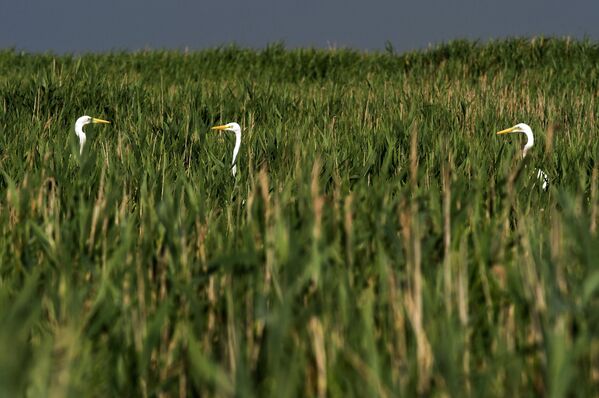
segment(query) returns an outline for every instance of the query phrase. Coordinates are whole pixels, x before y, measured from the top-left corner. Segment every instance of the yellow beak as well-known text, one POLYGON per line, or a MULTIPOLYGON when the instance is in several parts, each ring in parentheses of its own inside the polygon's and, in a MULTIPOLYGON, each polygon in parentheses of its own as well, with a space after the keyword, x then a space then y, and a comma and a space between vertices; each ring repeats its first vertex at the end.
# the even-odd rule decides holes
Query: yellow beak
POLYGON ((517 129, 517 127, 513 126, 515 127, 511 127, 504 130, 502 130, 496 133, 497 135, 511 133, 511 132, 515 132, 517 129))
POLYGON ((226 130, 228 126, 229 125, 218 125, 220 126, 215 126, 210 129, 212 130, 226 130))
POLYGON ((105 120, 96 118, 92 118, 92 123, 111 124, 110 123, 110 121, 105 120))

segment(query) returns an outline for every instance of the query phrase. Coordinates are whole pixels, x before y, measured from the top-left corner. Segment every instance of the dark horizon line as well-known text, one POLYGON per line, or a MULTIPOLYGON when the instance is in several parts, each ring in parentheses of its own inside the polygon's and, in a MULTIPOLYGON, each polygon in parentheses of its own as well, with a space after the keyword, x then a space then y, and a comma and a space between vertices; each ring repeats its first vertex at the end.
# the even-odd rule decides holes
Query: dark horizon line
POLYGON ((286 45, 285 40, 275 40, 260 46, 241 44, 235 41, 211 46, 197 47, 192 46, 154 47, 148 45, 142 48, 120 48, 116 46, 107 50, 89 50, 57 51, 53 49, 41 50, 33 50, 25 48, 20 48, 16 45, 0 48, 0 52, 10 51, 23 54, 38 55, 78 56, 83 55, 122 54, 126 53, 163 52, 195 53, 199 52, 231 49, 250 50, 257 52, 264 51, 270 48, 279 47, 286 51, 303 50, 338 51, 346 51, 377 54, 384 53, 399 55, 432 50, 447 46, 457 42, 466 42, 478 45, 486 45, 498 42, 503 42, 515 40, 522 40, 531 41, 539 39, 572 41, 578 43, 595 43, 599 45, 599 40, 594 39, 587 35, 580 37, 569 35, 537 34, 539 35, 512 35, 490 38, 478 38, 458 37, 409 49, 402 51, 398 51, 390 40, 385 40, 383 47, 367 48, 360 48, 349 45, 339 45, 330 42, 327 46, 313 45, 304 45, 290 46, 286 45))

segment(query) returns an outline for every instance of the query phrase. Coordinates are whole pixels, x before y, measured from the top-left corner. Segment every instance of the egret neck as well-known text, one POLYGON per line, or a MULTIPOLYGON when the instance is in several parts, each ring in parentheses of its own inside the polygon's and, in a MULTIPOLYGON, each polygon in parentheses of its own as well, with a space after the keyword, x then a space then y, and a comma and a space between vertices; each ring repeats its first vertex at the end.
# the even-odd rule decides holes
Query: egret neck
POLYGON ((241 129, 238 123, 233 122, 223 125, 216 126, 211 128, 213 130, 227 131, 231 131, 235 133, 236 140, 233 152, 232 161, 231 163, 232 167, 232 176, 236 176, 237 167, 236 166, 236 159, 240 149, 241 141, 241 129))

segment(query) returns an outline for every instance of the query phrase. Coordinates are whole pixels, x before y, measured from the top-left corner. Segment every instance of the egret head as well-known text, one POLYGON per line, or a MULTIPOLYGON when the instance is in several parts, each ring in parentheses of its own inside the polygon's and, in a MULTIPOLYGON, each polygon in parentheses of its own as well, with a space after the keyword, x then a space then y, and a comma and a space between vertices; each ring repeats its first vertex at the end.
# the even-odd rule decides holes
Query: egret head
POLYGON ((86 125, 91 123, 93 124, 100 123, 104 124, 108 124, 111 122, 101 119, 95 118, 85 115, 77 119, 76 124, 77 127, 82 127, 86 125))
POLYGON ((530 126, 524 123, 519 123, 514 126, 504 130, 502 130, 496 133, 496 134, 501 135, 499 134, 516 133, 525 133, 530 132, 532 135, 532 130, 530 126))
POLYGON ((524 133, 527 137, 527 142, 523 149, 523 157, 525 157, 529 149, 533 147, 534 143, 534 138, 531 127, 524 123, 519 123, 512 127, 497 132, 496 134, 498 135, 512 133, 524 133))
POLYGON ((216 126, 211 128, 212 130, 231 131, 238 133, 240 133, 241 129, 238 123, 233 122, 223 125, 216 126))

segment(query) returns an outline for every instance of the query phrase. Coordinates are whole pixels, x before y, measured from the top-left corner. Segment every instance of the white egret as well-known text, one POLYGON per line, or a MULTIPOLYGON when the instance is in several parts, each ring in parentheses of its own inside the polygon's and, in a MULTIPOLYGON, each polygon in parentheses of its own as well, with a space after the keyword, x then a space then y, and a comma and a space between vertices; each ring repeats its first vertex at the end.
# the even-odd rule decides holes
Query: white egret
POLYGON ((80 143, 80 156, 82 153, 83 147, 86 141, 86 135, 83 129, 84 126, 91 123, 93 124, 100 123, 104 124, 108 124, 111 122, 101 119, 95 118, 85 115, 77 119, 75 126, 75 131, 79 139, 80 143))
POLYGON ((232 163, 232 173, 235 177, 237 168, 236 167, 236 158, 238 154, 240 148, 241 142, 241 129, 238 123, 233 122, 223 125, 216 126, 211 128, 213 130, 227 131, 231 131, 235 133, 236 140, 233 152, 232 163))
MULTIPOLYGON (((523 148, 522 157, 524 159, 529 151, 534 145, 534 136, 532 130, 530 126, 524 123, 520 123, 505 130, 502 130, 496 133, 498 135, 510 133, 522 133, 526 135, 527 141, 523 148)), ((546 173, 541 169, 537 169, 537 173, 536 178, 540 180, 542 184, 542 189, 547 190, 549 183, 548 177, 546 173)))

